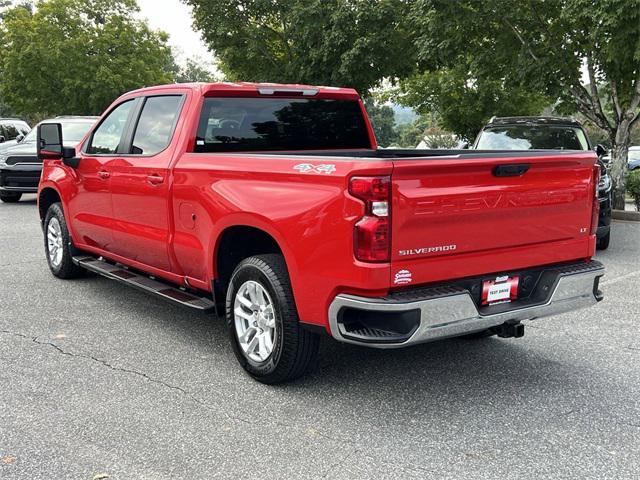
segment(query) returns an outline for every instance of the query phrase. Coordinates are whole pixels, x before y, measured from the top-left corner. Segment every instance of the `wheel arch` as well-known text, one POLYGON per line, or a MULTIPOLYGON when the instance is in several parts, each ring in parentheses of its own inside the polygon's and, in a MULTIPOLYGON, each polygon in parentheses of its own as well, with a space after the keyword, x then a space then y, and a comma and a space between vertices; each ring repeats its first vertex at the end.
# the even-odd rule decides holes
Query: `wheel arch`
POLYGON ((236 266, 244 259, 252 256, 264 254, 280 254, 284 256, 286 261, 286 254, 280 243, 273 234, 263 228, 247 224, 238 224, 225 227, 217 238, 213 253, 213 277, 220 288, 225 289, 236 266))
MULTIPOLYGON (((48 210, 51 205, 58 202, 62 204, 62 198, 59 192, 53 187, 48 186, 40 190, 38 194, 38 209, 41 223, 43 223, 48 210)), ((63 209, 64 212, 64 206, 63 209)))

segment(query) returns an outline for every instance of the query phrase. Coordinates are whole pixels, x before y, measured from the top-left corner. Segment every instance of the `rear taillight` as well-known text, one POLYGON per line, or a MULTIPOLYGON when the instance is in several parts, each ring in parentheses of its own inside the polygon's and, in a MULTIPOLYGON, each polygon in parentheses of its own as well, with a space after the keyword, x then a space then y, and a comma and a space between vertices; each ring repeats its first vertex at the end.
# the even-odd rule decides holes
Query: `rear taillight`
POLYGON ((365 208, 364 216, 357 222, 354 228, 354 254, 358 260, 366 262, 388 262, 390 258, 391 235, 389 218, 390 212, 391 186, 390 176, 377 176, 375 177, 354 177, 350 180, 349 193, 353 196, 363 201, 365 208))
POLYGON ((593 183, 594 187, 593 198, 593 203, 591 223, 591 235, 596 235, 599 221, 600 205, 598 191, 601 173, 601 168, 599 164, 595 164, 593 170, 593 183))

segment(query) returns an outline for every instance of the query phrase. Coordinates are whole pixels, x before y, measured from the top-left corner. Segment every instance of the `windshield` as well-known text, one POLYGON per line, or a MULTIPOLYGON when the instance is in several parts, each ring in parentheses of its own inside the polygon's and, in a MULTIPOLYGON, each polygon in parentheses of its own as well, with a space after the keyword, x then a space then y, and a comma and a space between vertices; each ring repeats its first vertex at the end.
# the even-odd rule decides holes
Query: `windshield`
MULTIPOLYGON (((79 143, 95 122, 88 120, 87 121, 61 122, 63 133, 63 138, 65 143, 79 143)), ((37 134, 37 128, 34 128, 25 138, 23 142, 25 143, 36 142, 37 134)), ((49 124, 54 122, 45 122, 49 124)))
POLYGON ((519 125, 511 126, 490 127, 482 131, 476 144, 476 149, 491 150, 517 150, 540 149, 569 150, 589 150, 588 142, 584 131, 578 127, 549 125, 519 125))
POLYGON ((370 148, 371 143, 359 102, 352 100, 295 99, 277 98, 207 98, 203 106, 195 151, 202 152, 345 149, 370 148))

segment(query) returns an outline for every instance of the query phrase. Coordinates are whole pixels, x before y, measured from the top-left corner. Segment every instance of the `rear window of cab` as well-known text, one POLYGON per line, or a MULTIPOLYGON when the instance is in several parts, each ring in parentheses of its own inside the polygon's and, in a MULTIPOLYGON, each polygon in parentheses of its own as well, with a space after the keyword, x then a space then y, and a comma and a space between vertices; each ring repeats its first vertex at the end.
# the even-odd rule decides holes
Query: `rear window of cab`
POLYGON ((368 131, 359 102, 354 100, 283 98, 250 98, 216 97, 205 99, 200 119, 194 152, 198 153, 221 152, 344 149, 368 149, 371 144, 368 131))

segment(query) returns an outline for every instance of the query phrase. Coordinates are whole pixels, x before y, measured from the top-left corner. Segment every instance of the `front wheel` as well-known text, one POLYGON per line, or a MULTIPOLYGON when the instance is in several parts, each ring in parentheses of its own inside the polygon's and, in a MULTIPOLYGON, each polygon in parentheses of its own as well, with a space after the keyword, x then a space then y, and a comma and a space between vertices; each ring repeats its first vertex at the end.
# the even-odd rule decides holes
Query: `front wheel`
POLYGON ((228 327, 235 354, 243 368, 253 377, 262 383, 273 384, 292 380, 303 375, 313 363, 318 354, 319 336, 301 328, 285 262, 281 255, 270 254, 250 257, 242 261, 234 271, 227 291, 226 306, 226 314, 228 327))
POLYGON ((69 233, 61 204, 59 203, 53 203, 49 208, 45 217, 44 226, 44 235, 45 251, 49 267, 52 273, 57 277, 63 279, 68 279, 80 277, 83 273, 83 269, 72 262, 72 247, 69 233))
POLYGON ((19 202, 22 196, 22 193, 16 192, 0 192, 0 200, 5 203, 15 203, 19 202))

